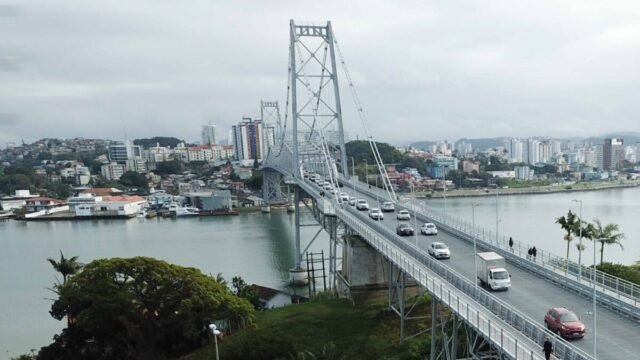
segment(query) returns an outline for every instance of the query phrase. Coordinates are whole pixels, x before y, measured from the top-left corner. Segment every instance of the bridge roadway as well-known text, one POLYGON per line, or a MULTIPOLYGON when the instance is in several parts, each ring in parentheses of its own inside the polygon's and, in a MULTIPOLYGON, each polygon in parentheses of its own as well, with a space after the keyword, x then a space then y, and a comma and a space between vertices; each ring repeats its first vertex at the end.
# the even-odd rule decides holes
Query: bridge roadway
MULTIPOLYGON (((545 313, 550 307, 563 306, 575 311, 588 329, 585 338, 570 342, 586 353, 593 355, 593 342, 592 331, 593 327, 592 302, 533 274, 517 267, 512 263, 508 263, 508 269, 512 275, 512 288, 506 292, 497 292, 493 294, 533 319, 539 319, 542 325, 545 313)), ((598 305, 597 321, 598 329, 597 359, 603 360, 626 359, 640 359, 640 324, 598 305)), ((473 281, 475 275, 473 245, 466 241, 439 228, 439 234, 435 236, 416 235, 418 247, 426 252, 429 244, 434 241, 442 241, 449 246, 452 254, 451 259, 442 261, 449 267, 473 281)), ((396 213, 388 212, 380 223, 394 231, 397 224, 396 213)), ((380 207, 375 198, 359 192, 356 197, 366 199, 371 207, 380 207)), ((354 194, 354 189, 345 184, 339 191, 348 193, 350 197, 354 194)), ((367 211, 361 211, 359 216, 364 221, 376 222, 368 216, 367 211)), ((418 227, 429 220, 418 215, 418 227)), ((416 237, 402 237, 403 241, 416 242, 416 237)), ((413 213, 411 223, 414 227, 413 213)), ((318 189, 317 185, 310 183, 318 189)), ((483 248, 478 247, 478 252, 483 248)))

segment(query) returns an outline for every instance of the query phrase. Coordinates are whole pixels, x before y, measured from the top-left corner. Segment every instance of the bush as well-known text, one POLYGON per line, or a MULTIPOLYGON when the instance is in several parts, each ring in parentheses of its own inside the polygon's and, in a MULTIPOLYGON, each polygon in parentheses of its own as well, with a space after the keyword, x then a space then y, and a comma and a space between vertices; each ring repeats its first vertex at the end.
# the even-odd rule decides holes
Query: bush
POLYGON ((221 350, 220 358, 235 360, 251 360, 289 358, 294 354, 301 350, 293 340, 285 335, 271 329, 261 329, 249 332, 240 332, 224 340, 221 350))
POLYGON ((603 263, 599 265, 598 264, 597 269, 606 273, 632 282, 636 284, 640 285, 640 268, 637 266, 630 266, 619 264, 607 263, 603 263))

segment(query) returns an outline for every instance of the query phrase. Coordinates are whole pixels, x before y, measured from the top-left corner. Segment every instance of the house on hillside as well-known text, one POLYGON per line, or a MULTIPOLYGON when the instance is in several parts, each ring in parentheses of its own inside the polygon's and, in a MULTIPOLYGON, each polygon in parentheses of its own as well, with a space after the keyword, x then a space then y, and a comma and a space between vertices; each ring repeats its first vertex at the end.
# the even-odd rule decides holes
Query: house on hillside
POLYGON ((292 304, 292 296, 285 292, 271 288, 266 287, 254 284, 252 284, 251 287, 258 295, 260 301, 263 307, 267 309, 282 307, 287 306, 292 304))

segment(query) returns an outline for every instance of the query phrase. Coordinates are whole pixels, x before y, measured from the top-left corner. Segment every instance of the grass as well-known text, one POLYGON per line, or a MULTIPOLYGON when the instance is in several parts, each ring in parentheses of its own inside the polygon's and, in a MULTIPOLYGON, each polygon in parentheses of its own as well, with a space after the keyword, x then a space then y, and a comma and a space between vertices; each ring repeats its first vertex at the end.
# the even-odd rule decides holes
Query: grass
MULTIPOLYGON (((297 354, 304 351, 313 352, 314 358, 307 355, 306 359, 413 359, 425 354, 429 346, 429 338, 423 335, 399 344, 399 318, 387 309, 383 302, 366 303, 353 307, 350 301, 332 299, 312 301, 304 304, 258 312, 257 329, 245 329, 219 342, 220 358, 227 360, 232 359, 298 359, 297 354)), ((210 345, 180 359, 183 360, 207 360, 215 358, 215 349, 210 345)), ((423 320, 419 323, 415 322, 407 324, 405 333, 409 335, 428 326, 428 321, 423 320)), ((429 311, 429 300, 425 299, 418 308, 423 315, 429 311)))

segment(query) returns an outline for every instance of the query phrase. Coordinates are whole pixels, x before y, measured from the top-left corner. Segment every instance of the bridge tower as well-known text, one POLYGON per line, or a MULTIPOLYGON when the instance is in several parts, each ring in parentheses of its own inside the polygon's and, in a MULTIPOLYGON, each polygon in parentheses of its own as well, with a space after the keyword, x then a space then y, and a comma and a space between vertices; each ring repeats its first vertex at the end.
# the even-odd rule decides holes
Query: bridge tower
MULTIPOLYGON (((263 141, 262 148, 263 158, 267 159, 271 152, 277 151, 276 144, 277 139, 280 139, 283 132, 281 121, 279 103, 276 101, 261 101, 260 106, 261 119, 263 124, 262 137, 263 141)), ((289 189, 287 184, 284 183, 282 174, 267 168, 263 168, 263 198, 265 203, 263 209, 264 211, 268 211, 270 204, 281 204, 290 202, 289 192, 283 192, 283 189, 289 189)))

